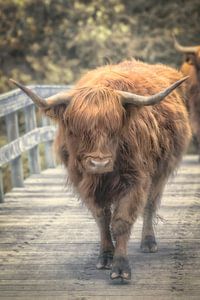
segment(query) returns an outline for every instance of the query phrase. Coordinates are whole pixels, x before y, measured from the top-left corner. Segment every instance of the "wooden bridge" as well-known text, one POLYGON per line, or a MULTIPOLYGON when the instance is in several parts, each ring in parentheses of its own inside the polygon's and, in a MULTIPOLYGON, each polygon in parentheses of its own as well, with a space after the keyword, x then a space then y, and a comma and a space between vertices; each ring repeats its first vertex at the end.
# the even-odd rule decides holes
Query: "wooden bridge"
MULTIPOLYGON (((30 100, 18 90, 0 96, 0 116, 5 120, 8 143, 0 149, 1 184, 0 225, 0 299, 45 300, 50 299, 108 300, 157 299, 161 300, 170 299, 200 299, 200 166, 197 162, 197 156, 185 156, 182 164, 178 172, 169 182, 165 190, 161 208, 155 224, 159 246, 159 252, 150 254, 141 253, 139 249, 141 232, 141 218, 134 227, 129 245, 129 256, 132 267, 132 279, 130 283, 112 282, 109 278, 109 270, 96 270, 95 264, 99 248, 99 239, 97 227, 92 217, 77 199, 65 182, 65 172, 61 166, 56 166, 51 153, 51 145, 55 130, 54 126, 45 119, 38 118, 36 123, 35 108, 30 100), (6 163, 10 164, 13 190, 4 195, 2 178, 3 168, 6 163), (22 163, 22 156, 24 152, 28 153, 29 169, 29 177, 24 181, 22 163), (39 162, 40 158, 38 148, 40 143, 45 143, 45 170, 41 171, 39 162), (25 133, 20 137, 18 127, 18 115, 24 113, 25 133)), ((34 88, 43 96, 47 96, 65 88, 56 86, 35 86, 34 88)))

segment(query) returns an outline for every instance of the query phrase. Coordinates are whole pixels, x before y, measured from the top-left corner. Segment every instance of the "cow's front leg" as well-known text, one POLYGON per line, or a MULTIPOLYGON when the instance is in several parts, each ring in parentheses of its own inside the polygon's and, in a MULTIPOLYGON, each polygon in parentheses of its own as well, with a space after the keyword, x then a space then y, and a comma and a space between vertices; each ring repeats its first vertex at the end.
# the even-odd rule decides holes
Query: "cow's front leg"
POLYGON ((111 279, 121 278, 123 279, 130 280, 131 278, 131 270, 127 256, 127 245, 129 238, 131 228, 131 224, 125 221, 125 220, 120 219, 113 222, 113 233, 115 236, 116 241, 115 250, 112 266, 112 269, 110 275, 111 279), (122 232, 119 233, 117 228, 119 227, 117 226, 121 227, 120 231, 122 230, 121 229, 126 227, 126 232, 122 233, 122 232))
POLYGON ((111 213, 110 208, 104 208, 101 212, 96 218, 96 221, 99 227, 100 233, 100 253, 98 257, 97 263, 96 265, 97 269, 110 269, 112 264, 114 250, 114 246, 112 240, 110 231, 111 213))
POLYGON ((110 269, 112 264, 114 250, 114 246, 112 240, 110 229, 111 215, 110 207, 100 207, 99 205, 95 204, 94 200, 89 198, 90 199, 86 199, 85 203, 88 208, 91 212, 99 228, 100 234, 100 252, 97 260, 97 264, 96 265, 97 269, 110 269))
POLYGON ((131 192, 121 199, 119 201, 115 209, 113 214, 112 225, 112 230, 113 236, 116 242, 114 255, 111 273, 110 275, 111 279, 122 278, 122 279, 131 280, 131 270, 127 256, 127 246, 131 231, 132 226, 144 205, 145 199, 145 193, 140 191, 135 190, 131 192))

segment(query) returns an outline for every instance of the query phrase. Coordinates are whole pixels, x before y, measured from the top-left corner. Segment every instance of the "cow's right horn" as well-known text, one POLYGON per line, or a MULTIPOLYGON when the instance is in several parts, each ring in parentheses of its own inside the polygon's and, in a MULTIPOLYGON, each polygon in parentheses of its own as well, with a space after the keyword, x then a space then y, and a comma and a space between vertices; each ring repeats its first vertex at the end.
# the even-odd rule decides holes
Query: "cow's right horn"
POLYGON ((13 83, 27 94, 37 106, 44 109, 48 109, 60 104, 64 104, 68 105, 69 101, 71 100, 71 96, 70 96, 68 91, 66 91, 60 92, 56 94, 45 99, 37 95, 37 94, 27 87, 12 79, 9 80, 13 83))

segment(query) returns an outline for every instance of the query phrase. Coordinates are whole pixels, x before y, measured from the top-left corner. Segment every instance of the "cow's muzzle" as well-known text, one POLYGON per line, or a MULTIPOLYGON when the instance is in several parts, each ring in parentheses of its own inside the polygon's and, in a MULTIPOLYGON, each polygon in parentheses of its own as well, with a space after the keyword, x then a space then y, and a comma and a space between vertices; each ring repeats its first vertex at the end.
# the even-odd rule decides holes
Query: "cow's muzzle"
POLYGON ((84 166, 86 170, 86 172, 96 174, 100 174, 108 172, 111 172, 113 169, 113 161, 111 156, 107 156, 107 157, 100 158, 96 157, 87 157, 85 160, 84 166))

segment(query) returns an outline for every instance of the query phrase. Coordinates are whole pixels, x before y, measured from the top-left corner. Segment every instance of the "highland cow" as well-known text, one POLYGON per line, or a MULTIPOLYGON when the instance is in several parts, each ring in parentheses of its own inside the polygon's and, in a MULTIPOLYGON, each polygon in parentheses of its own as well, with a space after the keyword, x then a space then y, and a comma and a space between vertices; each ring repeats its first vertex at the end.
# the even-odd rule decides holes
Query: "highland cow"
POLYGON ((195 143, 196 145, 199 156, 199 163, 200 161, 200 46, 192 46, 188 47, 180 45, 178 41, 174 38, 174 45, 177 50, 185 55, 185 58, 180 68, 181 72, 185 75, 190 75, 187 84, 187 94, 188 102, 187 104, 189 112, 190 121, 195 143))
POLYGON ((151 65, 134 60, 123 62, 119 64, 100 67, 87 73, 80 80, 70 92, 62 92, 47 99, 43 99, 26 87, 13 81, 20 88, 40 107, 41 111, 58 122, 58 132, 55 144, 61 160, 68 170, 68 175, 71 182, 78 192, 83 202, 91 212, 99 227, 100 233, 100 250, 96 267, 100 269, 111 269, 110 279, 122 278, 127 280, 131 278, 131 271, 127 255, 127 244, 131 233, 131 229, 139 214, 143 213, 143 227, 141 243, 141 251, 146 252, 157 252, 157 245, 153 225, 153 221, 164 187, 169 176, 178 165, 190 138, 190 128, 184 100, 184 84, 179 86, 186 78, 181 79, 182 75, 178 71, 163 65, 151 65))

